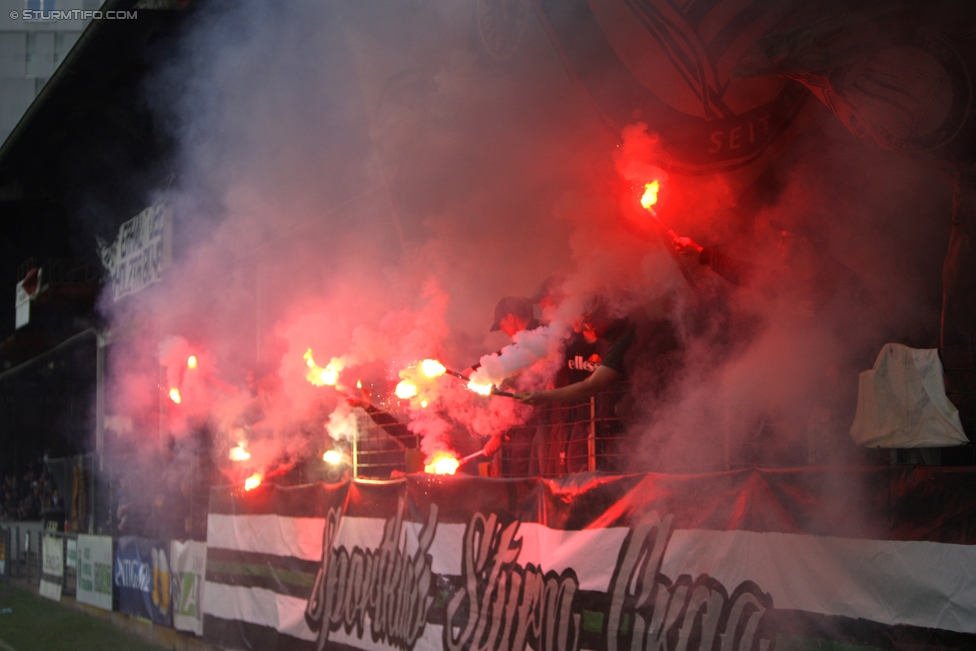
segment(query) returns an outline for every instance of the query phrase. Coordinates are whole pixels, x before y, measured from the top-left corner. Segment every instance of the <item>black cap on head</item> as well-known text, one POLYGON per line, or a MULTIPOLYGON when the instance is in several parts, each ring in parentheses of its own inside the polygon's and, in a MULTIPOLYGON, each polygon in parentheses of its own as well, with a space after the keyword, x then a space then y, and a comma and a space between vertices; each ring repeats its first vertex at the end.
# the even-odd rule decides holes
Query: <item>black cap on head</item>
POLYGON ((527 320, 531 321, 534 316, 531 303, 528 299, 521 297, 503 297, 496 305, 494 315, 494 321, 490 331, 497 331, 501 329, 501 322, 507 315, 512 314, 527 320))

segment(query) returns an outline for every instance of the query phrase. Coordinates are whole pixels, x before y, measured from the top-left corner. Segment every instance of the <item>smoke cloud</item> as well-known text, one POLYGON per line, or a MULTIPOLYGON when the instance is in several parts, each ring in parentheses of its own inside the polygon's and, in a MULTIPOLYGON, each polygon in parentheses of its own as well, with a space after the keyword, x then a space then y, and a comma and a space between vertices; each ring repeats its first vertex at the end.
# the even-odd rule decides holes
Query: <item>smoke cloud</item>
POLYGON ((391 396, 401 370, 428 357, 460 370, 481 359, 478 379, 497 383, 513 375, 520 390, 543 388, 561 364, 560 349, 588 299, 605 297, 612 316, 671 323, 681 349, 652 373, 637 369, 631 376, 626 469, 711 470, 752 462, 780 465, 858 460, 847 439, 858 370, 866 369, 887 339, 929 346, 937 323, 938 267, 949 209, 947 187, 928 164, 869 149, 821 112, 808 110, 806 131, 766 171, 696 176, 664 172, 656 154, 660 141, 654 125, 636 120, 619 136, 604 125, 568 76, 536 15, 529 11, 518 48, 508 61, 497 61, 470 37, 472 16, 467 3, 296 3, 281 7, 248 1, 201 6, 172 58, 162 61, 147 91, 162 123, 179 142, 175 183, 147 200, 165 200, 175 211, 174 261, 165 282, 103 309, 120 335, 113 346, 109 411, 141 423, 122 442, 136 449, 188 446, 204 432, 215 463, 235 482, 255 470, 272 475, 319 450, 328 437, 347 438, 355 422, 345 400, 361 384, 421 438, 423 451, 478 449, 486 436, 527 420, 533 410, 515 400, 477 397, 449 375, 435 380, 433 405, 410 405, 391 396), (675 256, 638 201, 649 175, 664 182, 657 211, 667 226, 709 248, 772 270, 782 269, 771 221, 812 227, 832 258, 854 271, 862 289, 814 316, 798 314, 793 295, 731 285, 691 256, 675 256), (563 276, 564 299, 548 326, 509 340, 488 330, 498 297, 533 294, 541 281, 557 273, 563 276), (303 354, 311 348, 316 362, 342 361, 337 386, 313 386, 303 354), (179 389, 183 401, 158 403, 148 386, 179 389), (250 456, 244 469, 226 458, 242 440, 250 456), (200 360, 197 369, 186 368, 191 353, 200 360))

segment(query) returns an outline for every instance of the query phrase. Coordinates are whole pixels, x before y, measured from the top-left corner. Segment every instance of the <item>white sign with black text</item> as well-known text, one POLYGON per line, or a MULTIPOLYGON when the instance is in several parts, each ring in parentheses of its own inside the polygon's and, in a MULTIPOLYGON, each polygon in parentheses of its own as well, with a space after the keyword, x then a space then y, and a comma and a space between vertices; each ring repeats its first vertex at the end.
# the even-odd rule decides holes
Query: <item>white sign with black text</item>
POLYGON ((103 264, 109 274, 114 300, 137 292, 162 279, 162 274, 171 262, 172 222, 171 210, 160 201, 121 225, 117 238, 110 246, 99 239, 98 246, 103 264))

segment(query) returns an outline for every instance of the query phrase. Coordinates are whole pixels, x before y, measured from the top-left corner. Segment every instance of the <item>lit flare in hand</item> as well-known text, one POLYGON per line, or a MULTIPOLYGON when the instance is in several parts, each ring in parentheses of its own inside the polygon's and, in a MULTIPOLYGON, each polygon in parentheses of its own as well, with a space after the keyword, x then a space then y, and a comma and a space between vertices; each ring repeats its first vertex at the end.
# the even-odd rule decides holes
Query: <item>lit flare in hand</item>
POLYGON ((467 387, 468 389, 480 395, 487 396, 491 395, 493 390, 493 385, 490 383, 484 383, 474 380, 469 380, 467 387))
POLYGON ((434 453, 430 463, 426 464, 424 469, 426 473, 440 475, 454 475, 460 466, 459 460, 452 454, 446 451, 439 451, 434 453))
POLYGON ((174 387, 169 390, 168 395, 171 401, 176 404, 181 404, 182 400, 181 394, 179 388, 174 387))
POLYGON ((245 480, 244 485, 244 491, 250 491, 256 488, 261 484, 262 480, 262 476, 256 473, 245 480))
POLYGON ((670 239, 673 244, 677 247, 678 235, 670 228, 661 221, 653 207, 658 201, 658 196, 661 186, 660 180, 656 179, 644 185, 645 189, 640 201, 642 207, 648 211, 670 239))
POLYGON ((447 369, 439 361, 432 359, 426 359, 421 362, 420 367, 421 371, 426 377, 431 378, 439 377, 445 373, 447 369))
POLYGON ((341 451, 333 449, 330 449, 323 454, 323 460, 327 463, 334 465, 338 465, 342 460, 343 455, 341 451))
POLYGON ((643 208, 655 214, 656 213, 653 207, 658 201, 658 196, 660 189, 660 181, 656 179, 651 182, 644 185, 645 189, 640 201, 643 208))

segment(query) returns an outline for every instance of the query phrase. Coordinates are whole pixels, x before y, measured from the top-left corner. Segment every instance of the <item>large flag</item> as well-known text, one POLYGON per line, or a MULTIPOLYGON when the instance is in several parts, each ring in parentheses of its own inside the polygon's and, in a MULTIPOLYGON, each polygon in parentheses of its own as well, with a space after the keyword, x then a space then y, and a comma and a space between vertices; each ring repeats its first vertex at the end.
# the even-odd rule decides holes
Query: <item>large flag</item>
POLYGON ((617 130, 641 120, 661 134, 666 160, 661 162, 672 171, 695 173, 731 170, 755 162, 783 135, 809 96, 800 84, 775 76, 744 80, 732 78, 732 72, 755 39, 761 37, 799 4, 788 0, 773 3, 765 0, 701 0, 694 2, 672 2, 668 0, 533 0, 568 71, 576 79, 608 123, 617 130))
POLYGON ((952 163, 956 171, 950 240, 943 268, 943 299, 941 345, 950 356, 971 357, 976 320, 976 129, 973 118, 974 97, 972 68, 976 55, 972 34, 971 3, 955 0, 940 3, 879 3, 857 12, 842 7, 835 15, 821 15, 821 20, 792 30, 770 33, 756 40, 736 71, 736 76, 760 79, 787 78, 802 82, 855 136, 882 148, 913 155, 924 154, 952 163))
POLYGON ((284 488, 268 486, 246 493, 220 487, 212 491, 205 596, 204 639, 222 648, 415 650, 440 649, 651 651, 766 651, 803 648, 968 649, 976 645, 976 523, 972 471, 882 469, 830 471, 805 469, 785 471, 748 470, 695 476, 657 475, 572 478, 562 481, 411 476, 407 480, 284 488))
POLYGON ((738 78, 778 75, 795 79, 808 87, 853 134, 880 147, 908 153, 934 152, 943 155, 967 146, 961 142, 965 126, 970 117, 973 94, 971 74, 967 66, 967 44, 957 43, 928 24, 916 30, 922 16, 905 4, 891 3, 856 12, 844 12, 792 30, 772 33, 757 39, 735 71, 738 78))

